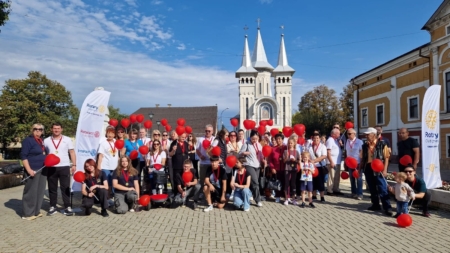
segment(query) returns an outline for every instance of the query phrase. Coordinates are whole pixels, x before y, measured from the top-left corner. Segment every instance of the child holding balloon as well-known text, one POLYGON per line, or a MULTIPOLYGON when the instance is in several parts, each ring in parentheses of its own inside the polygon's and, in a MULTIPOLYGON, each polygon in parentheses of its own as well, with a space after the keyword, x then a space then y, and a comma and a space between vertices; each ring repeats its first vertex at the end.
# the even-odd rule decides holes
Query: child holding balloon
POLYGON ((300 164, 301 167, 300 186, 302 202, 301 207, 304 208, 305 206, 305 196, 307 192, 308 194, 309 202, 309 206, 312 208, 316 208, 314 207, 312 195, 313 197, 313 176, 315 168, 314 164, 310 161, 310 153, 306 151, 307 152, 302 152, 301 157, 302 155, 302 161, 300 164))
POLYGON ((414 200, 415 198, 415 194, 413 189, 405 182, 407 177, 406 173, 402 172, 398 172, 395 179, 396 183, 394 187, 395 195, 397 202, 397 212, 395 216, 394 217, 396 218, 402 214, 408 214, 409 212, 408 208, 408 204, 411 199, 414 200))
MULTIPOLYGON (((95 200, 99 201, 101 206, 101 215, 104 217, 109 217, 107 210, 108 206, 108 190, 109 188, 106 173, 98 168, 95 161, 92 159, 87 159, 84 165, 84 174, 85 178, 82 184, 81 192, 83 196, 82 201, 82 205, 85 209, 85 215, 91 215, 91 209, 95 202, 95 200)), ((76 173, 82 173, 81 171, 76 173)))

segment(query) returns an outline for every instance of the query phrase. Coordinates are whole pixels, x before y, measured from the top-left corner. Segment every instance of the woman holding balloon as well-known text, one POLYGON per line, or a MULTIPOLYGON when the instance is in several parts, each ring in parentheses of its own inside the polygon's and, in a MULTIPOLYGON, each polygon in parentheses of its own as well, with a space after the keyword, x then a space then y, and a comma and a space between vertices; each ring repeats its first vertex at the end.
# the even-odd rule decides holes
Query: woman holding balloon
MULTIPOLYGON (((283 154, 286 150, 286 146, 283 144, 283 140, 284 136, 278 131, 276 131, 275 138, 274 146, 272 147, 272 151, 268 158, 269 164, 269 166, 271 170, 272 177, 276 177, 282 184, 284 187, 284 182, 285 164, 283 158, 283 154)), ((275 191, 275 202, 278 203, 280 202, 280 197, 283 195, 284 191, 282 188, 280 191, 275 191)))
MULTIPOLYGON (((85 215, 91 215, 91 209, 94 204, 96 200, 100 202, 101 210, 101 215, 104 217, 109 217, 108 213, 106 209, 109 207, 108 200, 108 191, 109 187, 107 177, 105 172, 99 169, 93 159, 87 159, 84 165, 84 180, 80 180, 82 184, 81 192, 83 196, 82 201, 82 205, 85 209, 85 215)), ((78 171, 74 176, 75 180, 78 181, 76 178, 78 173, 83 173, 78 171)))
POLYGON ((221 129, 223 130, 220 130, 217 136, 212 143, 213 148, 211 151, 211 153, 214 149, 214 147, 219 147, 220 149, 220 153, 216 151, 217 153, 213 155, 216 155, 220 157, 219 163, 220 161, 222 167, 224 165, 227 176, 226 198, 229 199, 230 195, 232 191, 230 184, 232 175, 232 168, 228 166, 225 165, 226 158, 228 154, 227 144, 227 140, 229 137, 229 132, 225 129, 221 129))
POLYGON ((125 152, 126 157, 127 155, 131 160, 131 166, 137 170, 138 172, 137 176, 138 176, 139 185, 140 185, 141 179, 141 174, 140 161, 141 155, 139 151, 139 147, 143 146, 142 140, 138 139, 138 131, 135 129, 131 129, 129 139, 125 140, 125 145, 121 152, 125 152))
MULTIPOLYGON (((313 173, 313 192, 320 191, 321 202, 325 201, 324 195, 325 185, 324 187, 326 171, 327 170, 326 165, 327 149, 325 145, 321 143, 320 134, 314 134, 313 137, 312 144, 309 148, 309 152, 311 157, 311 159, 317 169, 315 176, 313 173)), ((313 199, 317 198, 314 194, 313 199)))

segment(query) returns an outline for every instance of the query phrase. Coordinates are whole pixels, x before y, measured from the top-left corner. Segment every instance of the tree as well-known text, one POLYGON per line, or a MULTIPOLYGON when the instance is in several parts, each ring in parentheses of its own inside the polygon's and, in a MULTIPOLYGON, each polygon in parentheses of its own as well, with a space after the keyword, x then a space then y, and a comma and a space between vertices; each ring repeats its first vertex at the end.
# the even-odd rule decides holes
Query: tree
POLYGON ((130 116, 127 114, 121 113, 119 108, 115 108, 113 105, 109 105, 108 107, 109 113, 108 117, 111 119, 116 119, 120 121, 120 120, 124 118, 128 118, 130 116))
POLYGON ((66 90, 64 86, 56 81, 51 80, 37 71, 29 71, 28 78, 20 80, 7 80, 0 96, 0 122, 2 130, 0 133, 0 141, 5 148, 10 142, 17 142, 29 135, 31 126, 35 123, 40 123, 44 125, 45 129, 45 135, 50 135, 51 131, 50 127, 53 122, 57 122, 61 123, 64 129, 64 135, 75 136, 79 112, 78 108, 73 104, 71 92, 66 90))
POLYGON ((322 133, 327 133, 331 130, 334 123, 342 121, 342 112, 339 106, 338 98, 336 97, 336 93, 333 89, 329 89, 326 85, 319 85, 321 86, 314 87, 313 90, 308 92, 303 95, 298 105, 299 110, 293 117, 293 123, 303 123, 306 127, 308 137, 314 130, 318 130, 322 133))
POLYGON ((343 119, 345 121, 352 121, 352 123, 354 119, 353 110, 354 106, 353 97, 354 87, 351 83, 345 86, 344 86, 343 90, 340 95, 339 101, 341 106, 343 119))
POLYGON ((8 21, 9 19, 9 15, 11 11, 11 1, 9 0, 0 0, 0 26, 4 26, 7 20, 8 21))

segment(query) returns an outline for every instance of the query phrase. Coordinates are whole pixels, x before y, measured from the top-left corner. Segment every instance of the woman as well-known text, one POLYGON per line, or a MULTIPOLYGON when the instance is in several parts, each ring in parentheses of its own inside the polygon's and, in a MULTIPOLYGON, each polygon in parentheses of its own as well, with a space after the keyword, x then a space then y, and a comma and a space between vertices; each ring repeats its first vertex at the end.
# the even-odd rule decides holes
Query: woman
POLYGON ((247 162, 246 161, 245 157, 240 157, 237 162, 235 166, 236 170, 233 174, 231 181, 231 186, 233 189, 234 194, 233 203, 237 208, 241 209, 246 212, 250 211, 250 198, 252 194, 249 188, 251 181, 251 177, 249 173, 247 173, 243 163, 247 162))
MULTIPOLYGON (((231 131, 229 134, 229 141, 227 144, 227 156, 231 156, 232 155, 238 157, 239 157, 239 152, 242 146, 242 143, 237 141, 237 132, 235 131, 231 131)), ((230 200, 233 200, 234 194, 233 189, 231 189, 230 200)), ((231 173, 233 175, 235 171, 234 167, 233 170, 231 173)), ((230 188, 232 188, 231 186, 230 184, 230 188)))
POLYGON ((152 146, 152 150, 147 156, 147 164, 149 177, 147 182, 150 184, 150 189, 152 190, 152 194, 155 195, 156 193, 155 183, 153 181, 155 177, 155 173, 165 173, 164 168, 166 160, 166 152, 164 152, 161 148, 161 142, 158 140, 154 140, 152 146))
MULTIPOLYGON (((106 132, 106 140, 100 142, 98 150, 98 161, 97 165, 99 169, 101 169, 104 174, 105 172, 106 180, 108 181, 108 185, 112 185, 112 179, 113 173, 115 169, 118 165, 119 155, 119 150, 115 146, 115 139, 114 141, 115 135, 114 127, 107 127, 106 132)), ((111 188, 112 196, 114 193, 113 187, 111 188)))
POLYGON ((157 141, 161 141, 161 132, 158 130, 156 129, 152 131, 152 141, 159 140, 157 141))
POLYGON ((92 206, 94 205, 95 199, 100 202, 101 210, 101 215, 104 217, 109 217, 108 213, 106 209, 109 207, 108 202, 108 191, 109 187, 107 177, 105 172, 100 170, 93 159, 87 159, 84 165, 85 177, 85 181, 83 182, 81 192, 83 196, 82 201, 82 205, 85 209, 85 214, 90 216, 92 206))
MULTIPOLYGON (((309 148, 309 152, 311 156, 311 159, 317 169, 318 169, 319 175, 313 178, 313 192, 319 191, 321 198, 321 202, 325 202, 324 196, 324 192, 325 188, 324 183, 326 171, 327 170, 325 161, 327 156, 327 149, 325 145, 321 143, 320 135, 316 133, 313 137, 313 143, 309 148)), ((316 199, 315 193, 312 199, 316 199)))
POLYGON ((135 128, 130 131, 129 139, 125 140, 125 145, 123 149, 122 148, 122 153, 123 151, 128 158, 130 156, 131 151, 136 151, 138 154, 137 158, 132 160, 130 165, 138 171, 137 177, 138 175, 139 186, 141 182, 141 174, 140 161, 141 155, 139 151, 139 147, 143 146, 142 140, 138 139, 138 132, 135 128))
POLYGON ((285 164, 285 176, 284 180, 285 184, 284 190, 285 190, 286 199, 283 205, 287 205, 290 203, 297 205, 296 187, 297 175, 297 167, 300 161, 300 153, 296 147, 296 138, 292 135, 288 140, 288 144, 287 148, 284 152, 283 156, 283 160, 285 164), (294 200, 291 199, 292 196, 294 196, 294 200))
POLYGON ((198 160, 199 160, 196 154, 196 149, 197 141, 195 136, 192 133, 188 135, 188 140, 187 140, 189 149, 188 147, 189 153, 188 151, 189 157, 193 165, 194 170, 198 173, 198 160))
POLYGON ((252 129, 250 136, 250 140, 245 142, 241 149, 239 153, 240 155, 244 155, 246 158, 246 162, 244 163, 246 170, 251 176, 251 189, 254 199, 257 204, 260 208, 262 205, 260 194, 259 183, 260 166, 266 166, 267 162, 263 157, 262 152, 262 147, 259 142, 258 132, 252 129))
MULTIPOLYGON (((272 177, 276 177, 281 183, 282 181, 282 185, 284 188, 285 182, 284 184, 285 173, 285 166, 283 158, 283 155, 287 147, 283 144, 283 140, 284 136, 280 133, 279 133, 275 135, 274 147, 273 145, 272 150, 272 151, 269 157, 269 164, 271 171, 272 177)), ((275 191, 275 202, 278 203, 280 202, 280 198, 283 194, 284 193, 283 189, 279 191, 275 191)), ((288 197, 286 194, 285 196, 286 200, 288 197)))
MULTIPOLYGON (((119 126, 116 129, 115 139, 117 140, 121 140, 125 141, 125 131, 123 127, 119 126)), ((119 151, 120 155, 120 157, 124 156, 125 155, 125 151, 123 149, 119 151)))
MULTIPOLYGON (((217 146, 220 147, 221 152, 219 161, 225 168, 225 169, 227 176, 227 177, 226 198, 229 199, 232 191, 230 184, 232 175, 232 168, 226 166, 227 148, 227 143, 226 139, 227 139, 229 135, 228 130, 224 129, 223 129, 221 130, 220 130, 217 136, 214 140, 212 144, 213 147, 217 146)), ((208 155, 212 156, 212 153, 208 155)))
POLYGON ((140 193, 139 183, 137 175, 138 171, 132 167, 130 157, 121 157, 120 162, 113 175, 113 186, 115 190, 115 204, 116 210, 118 214, 123 214, 127 212, 127 211, 134 212, 135 204, 139 198, 139 191, 140 193))
POLYGON ((44 129, 43 124, 37 123, 31 127, 31 134, 22 141, 21 156, 22 161, 25 172, 30 178, 25 181, 25 186, 23 192, 22 202, 23 208, 22 207, 23 212, 22 219, 28 220, 32 220, 43 216, 40 212, 46 187, 47 175, 47 168, 40 169, 43 167, 46 156, 46 151, 43 144, 42 136, 44 129))

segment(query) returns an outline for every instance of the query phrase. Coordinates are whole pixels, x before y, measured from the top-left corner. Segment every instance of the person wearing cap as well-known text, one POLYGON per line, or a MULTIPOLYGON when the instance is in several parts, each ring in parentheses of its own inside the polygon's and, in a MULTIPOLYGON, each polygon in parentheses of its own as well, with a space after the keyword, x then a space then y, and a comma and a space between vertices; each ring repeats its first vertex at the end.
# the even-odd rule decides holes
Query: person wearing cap
MULTIPOLYGON (((109 186, 112 186, 112 179, 114 171, 118 165, 119 154, 120 150, 115 147, 115 139, 116 135, 115 128, 109 125, 106 129, 106 139, 99 143, 98 152, 99 156, 98 157, 97 167, 102 170, 102 173, 104 173, 109 186)), ((112 195, 114 195, 114 187, 108 187, 111 189, 112 195)), ((112 199, 109 200, 111 206, 113 203, 112 199)))
POLYGON ((392 208, 390 203, 386 177, 390 154, 389 149, 386 143, 377 139, 377 131, 375 128, 369 127, 365 133, 367 137, 367 141, 363 145, 361 155, 360 167, 364 172, 367 183, 369 188, 372 206, 367 209, 375 212, 381 210, 380 203, 380 198, 385 215, 392 216, 391 208, 392 208), (384 168, 381 173, 372 171, 371 163, 375 159, 380 159, 384 164, 384 168))

